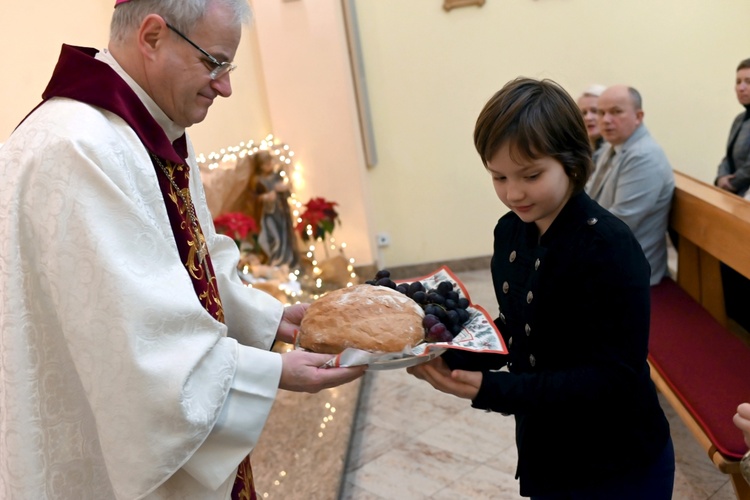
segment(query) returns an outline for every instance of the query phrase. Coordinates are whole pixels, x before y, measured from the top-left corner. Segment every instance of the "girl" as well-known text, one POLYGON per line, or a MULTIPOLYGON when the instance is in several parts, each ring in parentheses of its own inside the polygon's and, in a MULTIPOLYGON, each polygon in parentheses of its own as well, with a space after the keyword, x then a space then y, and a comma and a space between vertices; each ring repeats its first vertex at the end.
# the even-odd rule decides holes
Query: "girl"
POLYGON ((497 223, 491 272, 500 313, 495 322, 509 347, 509 356, 469 355, 453 350, 442 357, 408 371, 442 391, 471 400, 474 408, 515 415, 518 458, 517 474, 521 495, 540 500, 579 499, 671 499, 674 474, 674 456, 668 423, 660 407, 647 362, 649 323, 649 266, 640 247, 627 226, 590 199, 582 190, 592 169, 591 148, 580 111, 572 98, 554 82, 519 79, 510 82, 489 100, 479 116, 474 133, 475 146, 491 178, 499 199, 511 210, 497 223))

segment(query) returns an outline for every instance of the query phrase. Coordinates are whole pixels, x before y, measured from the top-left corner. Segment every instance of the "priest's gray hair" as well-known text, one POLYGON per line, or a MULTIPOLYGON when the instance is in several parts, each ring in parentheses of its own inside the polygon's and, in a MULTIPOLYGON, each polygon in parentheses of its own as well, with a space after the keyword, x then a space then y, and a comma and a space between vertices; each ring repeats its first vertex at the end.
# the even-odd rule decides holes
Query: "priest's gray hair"
POLYGON ((117 42, 123 42, 129 33, 138 28, 145 17, 151 14, 158 14, 169 23, 182 32, 189 36, 191 29, 204 15, 208 8, 214 1, 227 6, 234 12, 235 20, 238 24, 250 22, 252 16, 251 9, 246 0, 132 0, 115 7, 110 26, 110 40, 117 42))

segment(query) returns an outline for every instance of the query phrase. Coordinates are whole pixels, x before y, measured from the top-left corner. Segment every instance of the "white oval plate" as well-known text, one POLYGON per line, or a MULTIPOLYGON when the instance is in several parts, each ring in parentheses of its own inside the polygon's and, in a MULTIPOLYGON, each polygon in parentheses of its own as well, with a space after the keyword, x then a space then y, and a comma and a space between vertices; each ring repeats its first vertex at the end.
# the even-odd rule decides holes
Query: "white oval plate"
POLYGON ((436 349, 431 349, 427 355, 415 356, 411 356, 384 361, 371 362, 368 366, 368 370, 386 370, 406 368, 424 363, 435 358, 445 352, 446 348, 434 348, 436 349))

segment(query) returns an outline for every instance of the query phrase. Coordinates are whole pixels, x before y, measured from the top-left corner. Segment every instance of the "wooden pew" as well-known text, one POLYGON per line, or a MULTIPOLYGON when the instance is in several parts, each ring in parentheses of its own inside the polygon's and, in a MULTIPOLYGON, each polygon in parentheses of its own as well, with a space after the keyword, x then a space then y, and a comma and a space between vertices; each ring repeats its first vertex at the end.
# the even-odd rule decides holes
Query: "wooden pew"
POLYGON ((678 261, 678 284, 700 303, 723 325, 727 326, 719 266, 719 261, 726 263, 746 277, 750 277, 750 202, 681 173, 675 172, 676 187, 670 223, 672 229, 680 234, 678 261))
POLYGON ((745 276, 750 278, 750 202, 678 172, 674 172, 676 185, 670 221, 670 229, 678 234, 677 286, 669 279, 652 289, 652 320, 649 361, 653 380, 660 391, 707 453, 711 461, 724 473, 729 474, 737 497, 742 500, 750 499, 750 487, 739 472, 739 459, 746 450, 739 431, 732 428, 731 418, 738 404, 750 400, 750 347, 738 336, 730 331, 725 310, 719 262, 724 262, 745 276))

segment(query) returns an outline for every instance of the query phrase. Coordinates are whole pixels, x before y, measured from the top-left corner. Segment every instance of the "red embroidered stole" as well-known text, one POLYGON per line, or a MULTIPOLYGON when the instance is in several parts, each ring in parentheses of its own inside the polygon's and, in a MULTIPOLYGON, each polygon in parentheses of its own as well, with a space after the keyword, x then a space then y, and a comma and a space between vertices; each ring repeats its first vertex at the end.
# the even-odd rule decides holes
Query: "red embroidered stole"
MULTIPOLYGON (((203 306, 217 321, 224 322, 224 315, 213 267, 207 249, 203 255, 201 250, 206 248, 206 241, 196 215, 189 189, 189 167, 185 164, 176 164, 153 157, 153 161, 180 256, 193 284, 197 296, 203 306)), ((250 462, 249 454, 239 466, 232 491, 232 500, 257 500, 250 462)))
POLYGON ((195 292, 204 309, 212 315, 217 321, 224 322, 224 314, 211 260, 209 253, 201 254, 201 249, 206 249, 206 241, 198 219, 192 220, 196 216, 189 189, 189 167, 185 164, 178 164, 152 157, 172 229, 181 259, 192 281, 195 292))
POLYGON ((250 454, 240 463, 232 491, 231 498, 233 500, 257 500, 257 494, 255 490, 253 477, 250 460, 250 454))

